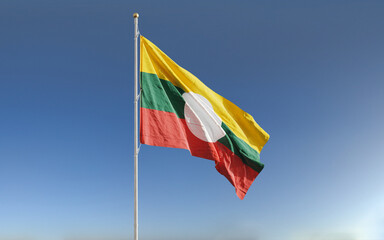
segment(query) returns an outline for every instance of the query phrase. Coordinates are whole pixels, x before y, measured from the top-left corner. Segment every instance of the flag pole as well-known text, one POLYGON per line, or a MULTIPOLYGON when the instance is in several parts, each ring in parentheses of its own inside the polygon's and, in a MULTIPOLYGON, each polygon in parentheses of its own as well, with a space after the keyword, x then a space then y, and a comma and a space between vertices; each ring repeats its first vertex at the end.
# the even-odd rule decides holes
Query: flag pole
POLYGON ((139 97, 138 92, 138 38, 139 34, 138 27, 138 20, 139 16, 138 12, 133 14, 134 22, 134 240, 138 240, 138 101, 139 97))

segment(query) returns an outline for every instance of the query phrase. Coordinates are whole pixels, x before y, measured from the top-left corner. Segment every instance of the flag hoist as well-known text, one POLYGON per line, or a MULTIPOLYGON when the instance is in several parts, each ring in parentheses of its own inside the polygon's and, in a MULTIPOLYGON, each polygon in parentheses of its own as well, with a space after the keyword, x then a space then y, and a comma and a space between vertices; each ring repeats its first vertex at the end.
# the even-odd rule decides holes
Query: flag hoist
MULTIPOLYGON (((228 100, 213 91, 192 74, 178 65, 155 45, 144 37, 140 35, 140 142, 147 145, 188 149, 192 155, 214 161, 217 171, 226 177, 235 188, 238 198, 243 199, 249 188, 264 166, 260 161, 260 152, 270 137, 254 120, 252 116, 245 112, 228 100)), ((138 20, 138 14, 134 14, 135 26, 135 126, 134 134, 135 138, 135 192, 134 196, 135 200, 135 240, 137 240, 138 222, 137 183, 138 132, 137 128, 138 116, 138 91, 137 44, 139 33, 137 28, 138 20)))

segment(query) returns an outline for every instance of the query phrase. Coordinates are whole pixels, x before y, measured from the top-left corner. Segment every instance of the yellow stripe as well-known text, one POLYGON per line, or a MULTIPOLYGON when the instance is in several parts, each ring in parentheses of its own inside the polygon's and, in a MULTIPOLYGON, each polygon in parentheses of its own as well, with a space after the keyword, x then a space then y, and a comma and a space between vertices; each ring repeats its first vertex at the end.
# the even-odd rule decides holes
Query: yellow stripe
POLYGON ((243 140, 260 153, 261 150, 270 137, 254 120, 252 116, 242 110, 233 103, 214 92, 210 89, 191 73, 179 66, 163 52, 146 38, 141 35, 140 52, 140 71, 143 72, 155 74, 161 79, 169 81, 174 85, 182 89, 187 92, 193 92, 204 96, 212 105, 215 112, 232 131, 235 135, 243 140))

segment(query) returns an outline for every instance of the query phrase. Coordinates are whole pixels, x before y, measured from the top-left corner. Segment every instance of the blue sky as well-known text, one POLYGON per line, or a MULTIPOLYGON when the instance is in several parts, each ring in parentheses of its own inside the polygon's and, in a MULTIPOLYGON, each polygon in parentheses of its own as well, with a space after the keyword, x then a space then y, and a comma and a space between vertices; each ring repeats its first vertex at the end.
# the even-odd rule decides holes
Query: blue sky
POLYGON ((265 168, 253 184, 243 201, 239 200, 229 182, 216 171, 212 161, 193 157, 185 150, 142 146, 140 154, 139 226, 141 240, 182 239, 271 240, 384 240, 384 127, 384 29, 384 2, 367 0, 299 1, 110 1, 103 0, 83 1, 2 0, 0 8, 0 240, 125 240, 133 237, 133 12, 140 12, 140 31, 179 64, 197 76, 208 86, 254 116, 255 120, 272 136, 260 155, 265 168))

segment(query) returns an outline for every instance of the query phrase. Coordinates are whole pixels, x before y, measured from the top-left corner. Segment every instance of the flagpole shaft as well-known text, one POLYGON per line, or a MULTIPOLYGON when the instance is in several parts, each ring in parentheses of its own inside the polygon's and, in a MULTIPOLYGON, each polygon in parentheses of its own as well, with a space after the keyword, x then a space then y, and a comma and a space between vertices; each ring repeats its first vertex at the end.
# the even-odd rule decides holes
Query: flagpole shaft
POLYGON ((133 14, 134 20, 134 240, 138 240, 138 34, 138 20, 139 16, 138 12, 133 14))

